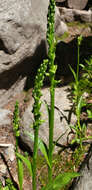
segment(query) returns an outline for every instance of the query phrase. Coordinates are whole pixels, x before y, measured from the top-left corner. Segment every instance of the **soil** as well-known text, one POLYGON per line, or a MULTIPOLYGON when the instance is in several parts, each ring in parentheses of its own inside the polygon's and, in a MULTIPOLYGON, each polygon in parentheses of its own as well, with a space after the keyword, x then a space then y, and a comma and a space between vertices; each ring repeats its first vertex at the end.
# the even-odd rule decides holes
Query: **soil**
MULTIPOLYGON (((18 100, 20 109, 20 117, 23 112, 24 112, 26 107, 27 107, 30 100, 30 97, 32 97, 32 89, 31 89, 27 92, 23 92, 19 94, 18 94, 8 102, 9 103, 4 106, 4 109, 8 109, 13 113, 16 100, 18 100)), ((0 164, 5 164, 5 160, 7 164, 7 166, 9 171, 6 171, 6 173, 4 173, 0 172, 0 178, 4 185, 5 181, 5 177, 9 177, 9 172, 10 170, 11 175, 16 182, 18 184, 16 159, 15 159, 12 161, 11 162, 8 158, 7 160, 7 155, 5 154, 5 150, 4 148, 0 148, 1 159, 0 160, 0 164), (4 159, 2 159, 2 154, 4 157, 4 159)), ((69 166, 69 164, 71 161, 73 151, 69 148, 64 152, 63 150, 62 154, 61 152, 58 158, 58 164, 56 160, 56 162, 54 165, 55 176, 56 174, 57 169, 60 173, 61 170, 66 171, 68 167, 68 171, 72 170, 70 169, 71 163, 69 166), (66 160, 64 159, 66 156, 66 160)), ((68 26, 69 30, 68 35, 69 36, 64 39, 63 40, 68 43, 68 42, 72 40, 77 36, 81 34, 84 36, 92 36, 92 28, 88 25, 86 28, 85 25, 81 25, 81 28, 76 22, 73 26, 73 23, 72 26, 68 26)), ((11 120, 11 125, 0 126, 0 143, 4 143, 6 144, 10 143, 15 145, 15 139, 13 131, 13 127, 12 123, 13 119, 13 115, 9 115, 9 116, 11 120)), ((31 190, 32 188, 32 181, 31 176, 30 178, 27 170, 25 166, 24 172, 25 174, 24 181, 23 190, 31 190)), ((38 166, 38 176, 39 180, 38 185, 38 189, 40 189, 40 182, 44 184, 44 178, 46 178, 46 176, 42 176, 43 171, 45 171, 47 172, 46 166, 44 164, 42 168, 39 168, 38 166), (41 177, 39 177, 40 175, 41 173, 41 177)), ((88 134, 92 135, 92 131, 90 127, 87 131, 87 135, 88 134)), ((79 168, 80 162, 78 166, 77 164, 77 168, 73 168, 76 172, 79 168)), ((80 159, 84 159, 85 156, 84 153, 80 159)), ((63 79, 68 81, 67 77, 66 79, 63 79)), ((74 166, 74 162, 72 165, 72 167, 74 166)), ((23 153, 21 149, 18 150, 21 151, 23 153)), ((87 151, 86 149, 85 153, 87 151)), ((42 163, 43 165, 43 160, 42 163)))

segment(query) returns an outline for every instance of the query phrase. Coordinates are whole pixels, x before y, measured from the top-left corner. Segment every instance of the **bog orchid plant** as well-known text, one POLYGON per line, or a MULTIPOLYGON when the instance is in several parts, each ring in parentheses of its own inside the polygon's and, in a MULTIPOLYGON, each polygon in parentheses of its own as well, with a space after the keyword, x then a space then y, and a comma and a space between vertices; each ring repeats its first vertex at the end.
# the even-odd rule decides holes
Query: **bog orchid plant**
POLYGON ((37 163, 36 165, 37 161, 38 145, 39 140, 38 135, 39 137, 39 128, 43 121, 41 119, 41 111, 40 113, 41 103, 42 103, 40 99, 42 95, 41 90, 41 89, 43 85, 44 77, 46 72, 48 61, 49 60, 44 60, 39 69, 38 70, 37 75, 35 79, 35 83, 33 93, 34 103, 33 107, 34 121, 33 125, 34 133, 34 144, 33 157, 32 170, 33 174, 32 177, 33 175, 33 180, 32 182, 33 186, 33 190, 36 190, 36 171, 37 163))
MULTIPOLYGON (((65 186, 70 180, 70 179, 79 175, 80 174, 74 173, 66 173, 62 175, 57 176, 54 182, 53 181, 52 174, 53 158, 54 142, 53 144, 54 130, 54 112, 55 92, 55 87, 58 82, 58 81, 55 80, 55 75, 57 67, 58 66, 54 64, 55 58, 56 43, 54 31, 55 27, 54 28, 55 21, 54 23, 55 17, 55 0, 50 0, 49 7, 48 6, 47 25, 47 32, 48 52, 48 59, 43 61, 43 63, 38 70, 37 76, 36 76, 34 88, 33 92, 34 104, 33 108, 34 120, 33 128, 34 130, 34 142, 33 161, 32 167, 33 169, 33 190, 36 190, 36 168, 37 156, 37 152, 39 147, 39 136, 38 138, 39 128, 40 126, 43 121, 41 119, 41 114, 40 110, 41 106, 41 102, 40 98, 42 94, 41 93, 41 88, 43 84, 44 77, 46 72, 47 66, 49 67, 49 72, 46 74, 49 76, 50 82, 50 108, 47 104, 48 111, 49 125, 49 148, 48 146, 46 150, 44 145, 43 143, 45 155, 44 153, 44 155, 47 161, 48 167, 48 184, 46 187, 42 188, 44 190, 61 189, 61 187, 65 186), (47 155, 47 159, 46 156, 46 154, 47 155), (67 178, 68 180, 68 181, 66 180, 67 178)), ((42 141, 40 141, 41 145, 42 143, 42 141)), ((42 150, 42 148, 39 149, 42 150)))
POLYGON ((20 122, 19 113, 19 106, 18 102, 16 102, 15 107, 13 121, 13 126, 14 134, 16 138, 16 142, 15 147, 16 145, 15 151, 17 163, 18 177, 19 184, 20 190, 24 189, 22 188, 23 184, 23 163, 21 159, 17 156, 18 152, 18 149, 19 141, 18 141, 20 133, 19 135, 19 131, 20 122))

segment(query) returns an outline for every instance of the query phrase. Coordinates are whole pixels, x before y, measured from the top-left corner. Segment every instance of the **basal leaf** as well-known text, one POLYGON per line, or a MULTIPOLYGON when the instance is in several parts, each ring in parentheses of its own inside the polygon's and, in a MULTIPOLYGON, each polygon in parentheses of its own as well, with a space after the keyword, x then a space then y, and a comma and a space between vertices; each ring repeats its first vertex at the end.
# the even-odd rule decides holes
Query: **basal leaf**
POLYGON ((18 153, 16 153, 16 156, 24 162, 28 169, 31 176, 32 176, 32 168, 31 163, 27 158, 22 155, 18 153))
MULTIPOLYGON (((38 141, 38 149, 41 151, 45 158, 47 162, 47 163, 49 166, 50 168, 50 165, 48 157, 46 148, 42 140, 39 138, 38 141)), ((34 143, 34 135, 28 132, 26 134, 31 138, 34 143)))
POLYGON ((19 182, 20 190, 22 190, 23 182, 23 163, 21 159, 19 157, 17 162, 18 164, 18 178, 19 182))

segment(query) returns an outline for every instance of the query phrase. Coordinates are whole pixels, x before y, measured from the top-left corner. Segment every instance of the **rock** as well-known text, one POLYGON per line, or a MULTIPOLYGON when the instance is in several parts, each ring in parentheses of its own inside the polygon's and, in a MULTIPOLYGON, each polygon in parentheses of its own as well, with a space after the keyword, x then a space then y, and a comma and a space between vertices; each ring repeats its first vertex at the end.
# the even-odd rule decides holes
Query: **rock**
POLYGON ((61 18, 62 21, 70 22, 77 21, 85 22, 86 23, 87 22, 88 23, 92 22, 92 12, 90 9, 89 11, 83 10, 72 9, 68 9, 63 7, 60 7, 59 10, 60 10, 61 18))
POLYGON ((13 144, 1 143, 0 144, 0 148, 4 148, 4 153, 6 154, 7 158, 7 160, 13 161, 15 158, 15 149, 14 151, 15 148, 13 144))
POLYGON ((80 10, 85 8, 88 2, 88 0, 76 0, 78 1, 74 0, 67 0, 67 4, 69 8, 78 9, 80 10))
POLYGON ((91 145, 88 153, 83 163, 82 164, 80 171, 81 177, 77 178, 73 183, 73 184, 70 188, 69 190, 91 190, 92 188, 92 145, 91 145))
POLYGON ((74 19, 73 9, 69 9, 61 7, 59 9, 61 17, 61 20, 68 22, 73 22, 75 18, 74 19))
POLYGON ((0 125, 4 125, 12 123, 11 122, 11 118, 10 120, 9 115, 13 114, 9 111, 11 110, 1 109, 0 107, 0 125))
POLYGON ((5 154, 7 155, 7 159, 11 161, 11 162, 14 161, 15 157, 15 148, 13 144, 9 144, 11 145, 5 149, 5 154))
MULTIPOLYGON (((34 73, 35 73, 38 66, 46 55, 46 39, 47 17, 47 13, 49 0, 35 0, 37 1, 31 0, 22 0, 18 1, 14 0, 8 0, 10 1, 4 0, 5 1, 0 0, 0 82, 0 106, 3 106, 8 100, 9 99, 19 91, 23 89, 25 85, 26 79, 29 75, 34 77, 34 73)), ((64 24, 62 25, 58 8, 56 8, 56 23, 55 27, 57 35, 62 35, 67 29, 64 24)))
MULTIPOLYGON (((67 136, 70 130, 69 125, 71 122, 72 126, 76 121, 76 117, 70 112, 72 104, 69 100, 67 96, 68 96, 68 92, 69 87, 67 86, 68 87, 56 88, 55 93, 55 120, 54 137, 54 141, 55 141, 63 134, 62 138, 59 141, 60 144, 65 144, 67 141, 67 136), (70 113, 72 114, 69 114, 70 113)), ((31 152, 33 149, 33 143, 32 141, 26 133, 27 132, 33 133, 33 128, 31 127, 33 122, 33 118, 32 109, 33 99, 32 99, 28 107, 24 113, 22 117, 20 131, 20 138, 22 142, 22 147, 23 145, 23 144, 30 149, 31 152)), ((43 103, 41 108, 42 114, 42 120, 46 121, 40 126, 39 131, 39 137, 48 145, 48 124, 48 115, 45 103, 44 104, 44 99, 49 105, 50 100, 49 99, 49 90, 50 89, 46 88, 42 90, 42 95, 43 93, 42 99, 43 103)), ((54 150, 56 151, 59 149, 58 147, 54 150)))
POLYGON ((1 172, 4 176, 7 172, 7 168, 5 164, 0 164, 0 174, 1 172))
POLYGON ((65 0, 56 0, 56 3, 59 2, 61 3, 67 1, 65 0))

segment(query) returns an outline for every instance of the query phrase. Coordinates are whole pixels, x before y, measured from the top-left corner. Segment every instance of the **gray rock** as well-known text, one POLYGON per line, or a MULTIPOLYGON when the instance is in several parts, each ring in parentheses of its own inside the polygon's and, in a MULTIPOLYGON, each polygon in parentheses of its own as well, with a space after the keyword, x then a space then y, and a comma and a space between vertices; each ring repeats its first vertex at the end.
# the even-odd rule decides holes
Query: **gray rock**
POLYGON ((67 0, 67 4, 69 8, 79 9, 80 10, 85 8, 88 2, 88 0, 76 0, 78 1, 74 0, 67 0))
POLYGON ((88 23, 92 22, 92 12, 90 9, 89 11, 83 10, 72 9, 68 9, 63 7, 60 7, 59 10, 60 10, 61 18, 62 21, 70 22, 77 21, 85 22, 86 23, 87 22, 88 23))
POLYGON ((0 148, 3 148, 4 150, 4 154, 6 155, 7 159, 7 160, 14 161, 15 157, 15 146, 12 144, 0 143, 0 148))
MULTIPOLYGON (((47 15, 48 5, 49 1, 47 0, 35 0, 37 1, 31 0, 19 0, 21 1, 12 0, 6 1, 8 0, 0 0, 0 82, 0 106, 1 106, 7 102, 10 97, 18 91, 22 89, 23 89, 26 79, 27 74, 28 75, 32 75, 33 70, 36 66, 40 64, 41 60, 46 56, 46 41, 47 15)), ((58 10, 56 7, 56 21, 55 28, 57 35, 62 35, 67 29, 66 25, 60 20, 60 15, 58 10)))
POLYGON ((4 125, 12 123, 11 122, 11 118, 10 120, 9 115, 13 114, 9 111, 11 110, 1 109, 0 107, 0 125, 4 125))
POLYGON ((13 144, 11 144, 4 150, 8 160, 12 161, 10 162, 14 161, 15 157, 15 148, 13 144))
POLYGON ((77 181, 76 179, 70 189, 71 190, 92 190, 92 145, 91 145, 88 153, 84 161, 84 163, 82 163, 82 166, 80 171, 81 175, 81 177, 77 178, 77 181))
MULTIPOLYGON (((71 109, 72 104, 67 97, 68 93, 67 91, 69 87, 63 87, 61 88, 56 88, 55 93, 55 119, 54 136, 54 141, 58 139, 60 135, 64 134, 60 140, 59 141, 60 144, 65 144, 67 141, 67 136, 70 130, 69 125, 69 123, 73 124, 76 122, 76 118, 73 113, 72 115, 71 113, 71 120, 70 117, 69 112, 71 109)), ((20 136, 22 143, 24 143, 32 152, 33 148, 33 143, 31 139, 30 139, 28 135, 26 135, 26 132, 29 132, 33 134, 33 128, 31 127, 33 122, 33 118, 32 109, 33 99, 32 99, 28 107, 24 113, 22 117, 20 131, 20 136)), ((48 135, 49 131, 48 124, 48 115, 45 103, 43 103, 41 108, 42 114, 42 120, 46 121, 40 126, 39 132, 39 136, 48 146, 48 135)), ((49 90, 50 89, 46 88, 42 90, 43 97, 42 95, 42 101, 44 101, 45 100, 49 105, 50 100, 48 99, 50 98, 49 94, 49 90)), ((59 149, 57 148, 54 150, 56 151, 59 149)))
POLYGON ((0 164, 0 174, 1 172, 4 176, 7 172, 7 166, 4 164, 0 164))

